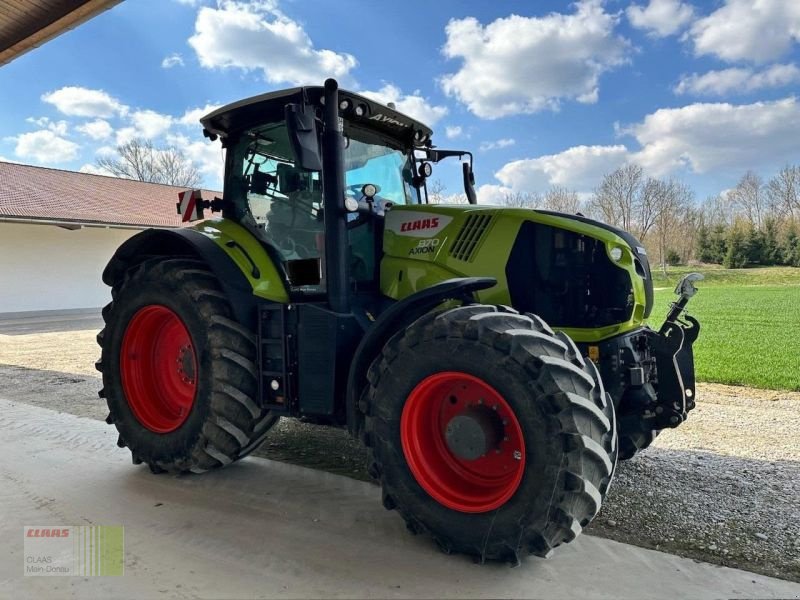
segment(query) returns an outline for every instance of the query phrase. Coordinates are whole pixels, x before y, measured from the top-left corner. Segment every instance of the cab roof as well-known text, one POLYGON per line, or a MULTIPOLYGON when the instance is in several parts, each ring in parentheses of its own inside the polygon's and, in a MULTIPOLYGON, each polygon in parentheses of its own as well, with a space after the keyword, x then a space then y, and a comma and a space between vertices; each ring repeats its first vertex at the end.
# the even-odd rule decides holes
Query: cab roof
MULTIPOLYGON (((208 132, 225 138, 259 124, 278 121, 284 118, 285 106, 290 103, 300 103, 322 108, 325 89, 321 86, 307 86, 275 91, 234 102, 212 112, 200 119, 203 126, 208 132)), ((428 126, 394 109, 352 92, 339 89, 339 103, 349 99, 349 107, 339 113, 348 122, 375 130, 385 135, 418 145, 424 145, 418 140, 430 139, 432 131, 428 126), (360 105, 365 108, 363 116, 356 115, 355 108, 360 105)))

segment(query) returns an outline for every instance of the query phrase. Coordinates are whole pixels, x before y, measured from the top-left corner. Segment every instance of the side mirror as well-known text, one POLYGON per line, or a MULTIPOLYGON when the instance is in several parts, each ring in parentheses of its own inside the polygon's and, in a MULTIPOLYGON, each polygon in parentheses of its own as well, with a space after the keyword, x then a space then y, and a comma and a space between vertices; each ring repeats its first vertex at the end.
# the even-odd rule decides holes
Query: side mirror
POLYGON ((462 165, 464 188, 469 204, 477 204, 477 196, 474 187, 475 182, 474 173, 469 162, 463 162, 462 165))
POLYGON ((285 117, 289 141, 295 156, 297 166, 308 171, 322 171, 321 151, 314 112, 306 112, 302 104, 287 104, 285 108, 285 117))

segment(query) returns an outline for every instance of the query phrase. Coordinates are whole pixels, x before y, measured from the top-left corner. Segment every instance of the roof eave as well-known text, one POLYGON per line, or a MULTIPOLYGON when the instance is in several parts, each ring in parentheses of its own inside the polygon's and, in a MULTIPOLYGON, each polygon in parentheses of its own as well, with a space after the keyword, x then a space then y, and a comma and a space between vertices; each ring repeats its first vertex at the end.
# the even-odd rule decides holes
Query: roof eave
POLYGON ((54 21, 27 35, 5 48, 0 48, 0 66, 10 62, 14 59, 94 17, 98 14, 118 4, 123 0, 88 0, 54 21))
POLYGON ((31 217, 0 215, 0 223, 32 224, 37 225, 48 225, 69 228, 97 228, 120 229, 134 230, 157 229, 174 229, 179 227, 177 225, 173 226, 160 224, 152 225, 82 220, 58 219, 39 218, 31 217))

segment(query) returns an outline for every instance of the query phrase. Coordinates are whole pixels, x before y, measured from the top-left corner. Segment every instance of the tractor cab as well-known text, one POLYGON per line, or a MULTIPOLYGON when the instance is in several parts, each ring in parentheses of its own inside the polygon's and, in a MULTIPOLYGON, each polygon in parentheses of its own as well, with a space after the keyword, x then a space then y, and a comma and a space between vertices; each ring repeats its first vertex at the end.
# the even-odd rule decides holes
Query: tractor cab
MULTIPOLYGON (((223 216, 244 226, 256 236, 284 268, 287 286, 296 297, 325 295, 332 275, 338 277, 331 287, 341 296, 350 288, 377 289, 383 217, 393 207, 427 203, 426 177, 431 174, 430 160, 438 161, 447 156, 470 156, 466 151, 435 151, 430 144, 431 129, 405 115, 362 96, 330 87, 307 87, 266 94, 218 109, 202 119, 206 136, 221 139, 226 151, 223 216), (326 260, 326 249, 338 257, 347 253, 345 264, 333 265, 335 259, 326 260), (326 111, 326 103, 333 104, 335 111, 326 111)), ((471 161, 465 172, 471 173, 471 161)))

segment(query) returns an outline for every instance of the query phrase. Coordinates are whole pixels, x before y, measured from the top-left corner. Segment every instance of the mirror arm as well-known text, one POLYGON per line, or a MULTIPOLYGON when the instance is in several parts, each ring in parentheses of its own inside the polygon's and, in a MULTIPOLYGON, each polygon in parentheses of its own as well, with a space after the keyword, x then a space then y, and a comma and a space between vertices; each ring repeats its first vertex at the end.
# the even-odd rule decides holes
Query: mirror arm
POLYGON ((472 170, 472 165, 471 161, 462 163, 462 168, 465 194, 468 200, 469 204, 473 205, 477 204, 477 196, 474 187, 474 174, 472 170))

